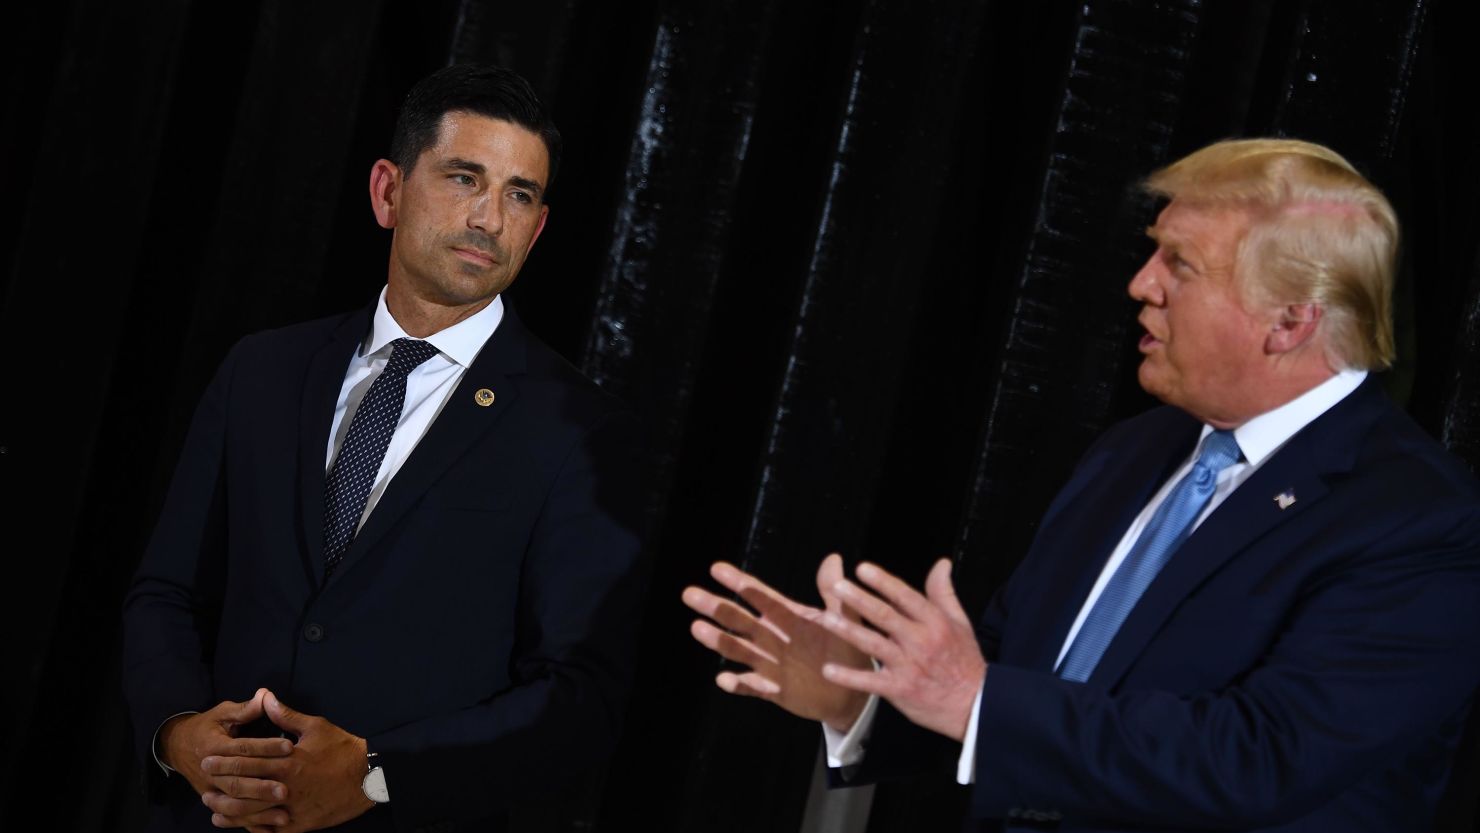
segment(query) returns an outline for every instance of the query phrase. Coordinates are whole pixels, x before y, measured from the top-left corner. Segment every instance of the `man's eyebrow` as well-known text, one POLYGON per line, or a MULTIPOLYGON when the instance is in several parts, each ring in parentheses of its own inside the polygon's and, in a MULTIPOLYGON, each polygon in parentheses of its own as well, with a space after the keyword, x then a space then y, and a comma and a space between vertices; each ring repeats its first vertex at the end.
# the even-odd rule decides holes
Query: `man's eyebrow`
POLYGON ((511 176, 508 181, 511 185, 531 191, 538 197, 542 192, 543 186, 538 181, 519 176, 511 176))
POLYGON ((455 157, 446 160, 441 163, 440 167, 445 170, 464 170, 480 175, 486 172, 485 166, 479 163, 455 157))
MULTIPOLYGON (((487 172, 486 166, 473 161, 455 157, 444 160, 440 165, 441 169, 449 171, 457 170, 464 171, 482 176, 487 172)), ((538 197, 543 191, 543 186, 539 181, 518 175, 509 177, 508 184, 533 192, 538 197)))
POLYGON ((1154 224, 1145 228, 1145 235, 1162 247, 1179 249, 1184 246, 1185 240, 1173 230, 1170 233, 1154 224))

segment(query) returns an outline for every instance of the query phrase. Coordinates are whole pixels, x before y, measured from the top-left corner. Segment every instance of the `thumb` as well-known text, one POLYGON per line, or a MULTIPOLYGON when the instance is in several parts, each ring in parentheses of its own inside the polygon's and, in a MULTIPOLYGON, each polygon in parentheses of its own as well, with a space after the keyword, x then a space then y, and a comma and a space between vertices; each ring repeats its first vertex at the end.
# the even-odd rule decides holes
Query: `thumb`
POLYGON ((280 728, 298 735, 304 734, 310 727, 312 717, 291 708, 281 702, 272 692, 267 691, 263 699, 264 710, 267 716, 272 723, 280 728))
POLYGON ((226 721, 236 724, 247 724, 260 718, 264 715, 263 704, 263 699, 266 689, 259 688, 251 699, 238 703, 231 703, 224 715, 226 721))
POLYGON ((956 622, 970 626, 972 622, 965 612, 955 592, 951 578, 952 564, 949 559, 942 558, 934 565, 925 582, 926 596, 950 618, 956 622))

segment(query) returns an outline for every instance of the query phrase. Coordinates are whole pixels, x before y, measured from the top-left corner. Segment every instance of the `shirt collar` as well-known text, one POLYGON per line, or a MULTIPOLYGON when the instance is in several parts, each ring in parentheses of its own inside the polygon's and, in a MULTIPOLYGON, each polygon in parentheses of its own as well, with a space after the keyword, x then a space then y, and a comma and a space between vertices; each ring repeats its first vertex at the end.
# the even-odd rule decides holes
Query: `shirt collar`
MULTIPOLYGON (((1234 435, 1245 460, 1256 467, 1276 451, 1298 432, 1354 391, 1367 376, 1367 371, 1359 369, 1343 369, 1325 381, 1285 404, 1251 419, 1234 429, 1234 435)), ((1200 437, 1205 437, 1214 429, 1205 425, 1200 437)))
MULTIPOLYGON (((424 339, 453 361, 465 368, 470 367, 482 347, 501 322, 504 310, 501 297, 496 296, 485 308, 454 325, 432 334, 424 339)), ((398 338, 409 337, 390 313, 386 304, 386 288, 382 288, 378 301, 370 332, 362 346, 362 356, 367 356, 381 350, 398 338)))

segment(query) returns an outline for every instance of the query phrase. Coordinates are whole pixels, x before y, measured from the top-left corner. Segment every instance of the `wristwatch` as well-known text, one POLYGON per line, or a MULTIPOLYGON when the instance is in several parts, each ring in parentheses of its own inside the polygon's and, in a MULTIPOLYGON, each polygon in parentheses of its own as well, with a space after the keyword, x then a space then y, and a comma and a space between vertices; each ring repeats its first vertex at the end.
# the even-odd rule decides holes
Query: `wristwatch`
POLYGON ((377 804, 384 804, 389 802, 389 795, 383 770, 376 762, 379 753, 373 752, 367 752, 367 772, 362 781, 362 789, 366 797, 377 804))

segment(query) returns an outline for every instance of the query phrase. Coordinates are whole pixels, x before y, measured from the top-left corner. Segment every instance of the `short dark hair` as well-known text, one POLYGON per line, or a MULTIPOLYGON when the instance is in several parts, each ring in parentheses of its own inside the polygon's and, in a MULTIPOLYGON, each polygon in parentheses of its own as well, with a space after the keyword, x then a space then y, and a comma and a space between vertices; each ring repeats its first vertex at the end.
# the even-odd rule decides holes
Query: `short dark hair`
POLYGON ((464 112, 511 122, 535 133, 543 140, 549 159, 549 181, 544 184, 547 192, 560 162, 561 142, 560 134, 529 83, 520 75, 497 66, 474 64, 455 64, 437 71, 418 82, 407 94, 398 116, 390 146, 389 157, 408 177, 422 153, 436 143, 442 117, 449 112, 464 112))

